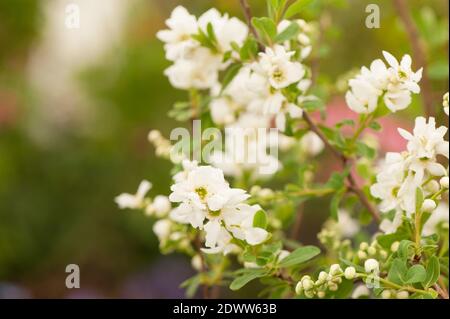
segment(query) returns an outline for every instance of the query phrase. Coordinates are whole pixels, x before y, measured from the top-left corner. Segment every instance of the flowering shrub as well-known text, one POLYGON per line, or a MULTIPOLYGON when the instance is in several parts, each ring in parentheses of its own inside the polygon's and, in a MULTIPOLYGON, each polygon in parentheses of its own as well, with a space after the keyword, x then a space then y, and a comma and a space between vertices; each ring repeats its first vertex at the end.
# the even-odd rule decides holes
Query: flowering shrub
MULTIPOLYGON (((184 139, 174 145, 158 131, 149 132, 149 140, 155 147, 157 155, 172 161, 174 165, 171 192, 168 196, 147 197, 152 183, 143 181, 135 194, 122 194, 115 199, 120 208, 139 209, 155 219, 154 230, 163 253, 183 252, 192 258, 192 265, 199 273, 182 284, 191 297, 203 285, 204 297, 212 296, 217 287, 226 286, 236 291, 257 278, 265 287, 260 294, 267 297, 316 298, 448 298, 448 208, 446 201, 449 186, 448 169, 449 145, 445 138, 447 127, 437 127, 434 118, 417 117, 412 133, 400 128, 398 132, 407 142, 407 149, 400 153, 387 153, 383 161, 377 161, 377 144, 363 136, 366 129, 380 130, 379 118, 408 108, 414 95, 419 94, 422 69, 412 70, 412 58, 406 54, 399 61, 387 51, 382 52, 385 61, 377 59, 349 80, 345 99, 349 108, 360 115, 358 121, 344 120, 331 127, 320 124, 310 113, 324 110, 321 100, 310 92, 315 84, 307 59, 313 52, 316 33, 315 24, 292 18, 300 12, 302 0, 289 6, 284 0, 269 0, 269 17, 252 18, 248 4, 241 0, 248 23, 211 9, 197 18, 182 7, 175 8, 167 22, 167 28, 156 35, 164 44, 167 59, 173 63, 165 72, 173 87, 189 92, 189 101, 177 103, 169 115, 180 121, 202 120, 201 139, 184 139), (329 218, 318 235, 322 247, 306 246, 289 237, 287 229, 302 219, 300 209, 305 201, 330 196, 329 218), (341 163, 342 170, 331 174, 327 183, 314 183, 316 157, 325 149, 341 163), (369 242, 359 239, 371 221, 379 227, 369 242), (194 152, 209 149, 196 159, 194 152), (223 148, 221 135, 224 131, 226 139, 223 148)), ((444 111, 448 116, 448 92, 444 97, 444 111)))

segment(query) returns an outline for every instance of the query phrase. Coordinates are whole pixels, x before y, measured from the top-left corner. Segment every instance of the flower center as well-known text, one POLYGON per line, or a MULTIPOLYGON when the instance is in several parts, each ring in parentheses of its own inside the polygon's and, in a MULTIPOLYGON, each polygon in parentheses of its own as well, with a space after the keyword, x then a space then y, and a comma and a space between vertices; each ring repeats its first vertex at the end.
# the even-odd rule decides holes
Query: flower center
POLYGON ((201 200, 204 200, 206 197, 207 193, 208 193, 206 188, 204 187, 199 187, 195 189, 196 194, 197 193, 201 200))
POLYGON ((272 75, 275 80, 279 82, 283 81, 284 79, 284 73, 278 68, 276 68, 273 73, 272 75))

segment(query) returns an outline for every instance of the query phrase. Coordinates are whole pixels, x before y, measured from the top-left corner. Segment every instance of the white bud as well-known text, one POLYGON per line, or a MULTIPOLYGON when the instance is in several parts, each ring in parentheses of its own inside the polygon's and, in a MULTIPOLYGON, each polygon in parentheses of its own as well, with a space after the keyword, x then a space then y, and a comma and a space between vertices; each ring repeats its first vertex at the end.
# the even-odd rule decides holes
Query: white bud
POLYGON ((435 193, 439 191, 440 190, 440 186, 438 182, 436 180, 432 180, 423 188, 425 188, 427 192, 431 193, 435 193))
POLYGON ((303 289, 306 291, 311 290, 314 286, 314 282, 309 278, 302 278, 301 282, 302 284, 303 289))
POLYGON ((425 212, 432 212, 437 206, 435 201, 430 199, 427 199, 423 202, 422 209, 425 212))
POLYGON ((195 270, 200 271, 202 270, 203 266, 202 260, 201 256, 197 254, 198 255, 193 256, 191 260, 191 265, 195 270))
POLYGON ((393 253, 397 252, 398 249, 400 244, 398 241, 394 241, 396 242, 393 242, 390 248, 392 252, 395 252, 393 253))
POLYGON ((307 298, 313 298, 314 296, 314 291, 312 290, 308 291, 304 291, 306 292, 304 293, 307 298))
POLYGON ((318 297, 320 298, 324 298, 326 294, 324 291, 319 291, 317 294, 318 297))
POLYGON ((390 299, 392 295, 390 290, 383 290, 382 294, 381 295, 382 299, 390 299))
POLYGON ((318 280, 323 283, 324 282, 327 280, 328 274, 324 271, 322 271, 319 273, 318 280))
POLYGON ((397 299, 406 299, 410 296, 409 295, 408 291, 398 291, 396 295, 397 299))
POLYGON ((366 273, 371 273, 379 270, 379 264, 377 260, 373 259, 369 259, 367 260, 366 260, 364 265, 366 273))
POLYGON ((281 250, 278 255, 278 261, 281 261, 288 256, 289 256, 290 252, 286 250, 281 250))
POLYGON ((299 281, 296 286, 295 290, 296 294, 300 295, 303 291, 302 281, 299 281))
POLYGON ((373 256, 375 255, 377 251, 376 252, 376 248, 375 248, 371 246, 371 247, 368 248, 368 254, 372 256, 373 256))
POLYGON ((342 271, 342 270, 339 264, 334 264, 330 266, 330 274, 333 276, 337 275, 343 272, 342 271))
POLYGON ((148 140, 152 142, 154 142, 160 138, 161 138, 161 133, 157 130, 153 130, 149 132, 148 136, 148 140))
POLYGON ((359 259, 360 259, 362 260, 367 258, 367 253, 366 253, 363 251, 359 250, 357 254, 359 259))
POLYGON ((448 189, 449 187, 449 177, 447 176, 445 176, 440 179, 440 183, 441 187, 448 189))
POLYGON ((355 278, 356 274, 356 269, 353 267, 347 267, 345 270, 344 275, 346 279, 351 280, 355 278))
POLYGON ((329 290, 332 291, 337 291, 338 289, 338 285, 334 283, 330 283, 332 284, 329 284, 329 290))
POLYGON ((155 197, 152 204, 154 210, 158 217, 164 216, 164 214, 168 213, 171 209, 171 204, 167 196, 159 195, 155 197))
POLYGON ((361 242, 359 246, 360 250, 364 251, 368 249, 369 246, 367 242, 361 242))

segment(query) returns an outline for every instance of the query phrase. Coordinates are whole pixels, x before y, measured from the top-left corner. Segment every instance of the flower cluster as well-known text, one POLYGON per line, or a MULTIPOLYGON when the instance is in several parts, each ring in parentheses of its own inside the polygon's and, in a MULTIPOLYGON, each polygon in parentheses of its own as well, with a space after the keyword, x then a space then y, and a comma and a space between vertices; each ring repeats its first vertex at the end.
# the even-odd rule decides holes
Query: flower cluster
POLYGON ((447 128, 443 126, 436 128, 435 118, 426 119, 422 117, 418 117, 415 122, 415 126, 412 134, 405 130, 399 129, 401 136, 407 140, 407 151, 402 153, 388 153, 382 166, 377 176, 377 181, 371 188, 371 194, 381 200, 379 207, 382 212, 387 213, 391 211, 397 212, 392 220, 385 219, 379 228, 388 233, 394 232, 402 222, 403 211, 409 217, 416 212, 416 200, 417 188, 421 190, 425 199, 421 209, 426 212, 431 212, 437 207, 437 203, 440 199, 439 195, 448 189, 448 175, 447 170, 438 160, 439 155, 449 159, 449 142, 444 140, 447 128))
MULTIPOLYGON (((189 100, 176 103, 169 115, 180 121, 201 120, 200 130, 193 121, 192 134, 175 146, 158 131, 152 130, 148 136, 158 156, 171 160, 174 165, 170 195, 148 198, 151 182, 143 181, 135 194, 122 194, 115 198, 120 208, 139 209, 156 219, 153 228, 163 252, 181 251, 190 257, 193 268, 201 273, 182 284, 192 293, 201 285, 208 287, 219 286, 231 279, 230 290, 237 290, 258 277, 267 287, 262 293, 275 298, 297 296, 309 298, 338 298, 346 294, 355 298, 372 296, 384 298, 438 297, 437 283, 441 260, 437 257, 447 254, 447 245, 435 234, 448 233, 448 206, 444 198, 449 186, 448 169, 441 160, 449 157, 446 126, 437 127, 435 118, 417 117, 412 133, 399 128, 399 133, 407 141, 407 150, 399 153, 387 153, 383 162, 375 169, 378 145, 374 137, 364 137, 365 129, 381 130, 378 118, 406 108, 411 104, 413 94, 419 94, 422 69, 413 72, 411 57, 405 54, 400 61, 384 50, 385 62, 378 58, 349 80, 345 98, 349 108, 360 115, 358 121, 346 119, 332 125, 316 122, 315 112, 323 110, 318 96, 326 98, 340 85, 323 85, 307 65, 307 57, 319 58, 320 52, 312 51, 315 34, 314 23, 298 19, 284 20, 297 14, 300 6, 297 1, 268 1, 269 17, 247 17, 247 23, 211 8, 198 18, 179 5, 166 22, 168 29, 158 32, 157 37, 164 42, 166 57, 172 64, 165 72, 174 88, 189 91, 189 100), (318 247, 301 245, 297 241, 304 211, 311 208, 305 202, 330 197, 330 215, 317 236, 327 257, 311 261, 322 251, 318 247), (311 160, 325 149, 342 163, 343 169, 332 173, 326 183, 315 172, 324 168, 311 160), (176 157, 172 151, 179 146, 190 145, 176 157), (208 143, 217 133, 220 147, 208 143), (379 231, 368 225, 380 220, 379 231), (240 270, 230 271, 231 265, 240 264, 240 270), (303 274, 306 269, 314 271, 314 275, 303 274), (316 262, 327 261, 328 266, 316 262), (200 148, 202 157, 197 157, 200 148)), ((448 92, 443 99, 443 110, 448 115, 448 92)))
POLYGON ((371 63, 370 68, 362 67, 360 73, 353 79, 349 81, 350 90, 346 94, 346 100, 348 105, 354 112, 367 114, 375 112, 379 104, 380 97, 384 102, 385 105, 392 113, 407 108, 411 102, 411 93, 420 93, 420 88, 418 84, 422 76, 422 68, 414 73, 411 68, 412 62, 410 55, 404 55, 400 63, 389 53, 383 50, 383 54, 388 64, 388 66, 380 59, 376 59, 371 63))
POLYGON ((342 283, 343 277, 348 280, 353 280, 357 275, 356 270, 353 266, 347 267, 344 272, 339 264, 332 264, 328 272, 322 271, 320 272, 316 281, 313 281, 309 275, 303 276, 296 286, 295 291, 298 295, 304 294, 308 298, 312 298, 316 296, 320 298, 325 298, 327 291, 334 292, 338 290, 338 286, 342 283))
POLYGON ((186 90, 191 89, 212 89, 218 82, 220 71, 225 69, 227 64, 223 62, 223 54, 231 50, 232 42, 241 45, 248 35, 248 28, 245 23, 236 18, 231 18, 227 15, 223 15, 215 9, 211 9, 203 14, 198 19, 187 11, 184 7, 179 6, 173 10, 171 17, 166 22, 169 29, 158 32, 157 37, 165 43, 166 58, 174 63, 165 72, 173 86, 177 88, 186 90), (206 41, 206 34, 211 35, 216 41, 206 41))
POLYGON ((260 244, 266 240, 269 234, 265 229, 253 226, 254 217, 262 208, 258 205, 249 205, 244 202, 250 197, 244 190, 230 187, 221 170, 210 166, 198 166, 196 162, 183 161, 183 170, 174 176, 175 184, 171 186, 170 202, 180 203, 178 207, 171 211, 170 215, 172 219, 180 223, 191 224, 194 228, 203 229, 206 234, 206 239, 204 252, 211 253, 223 252, 224 254, 238 250, 238 246, 232 242, 233 237, 244 241, 251 245, 260 244))

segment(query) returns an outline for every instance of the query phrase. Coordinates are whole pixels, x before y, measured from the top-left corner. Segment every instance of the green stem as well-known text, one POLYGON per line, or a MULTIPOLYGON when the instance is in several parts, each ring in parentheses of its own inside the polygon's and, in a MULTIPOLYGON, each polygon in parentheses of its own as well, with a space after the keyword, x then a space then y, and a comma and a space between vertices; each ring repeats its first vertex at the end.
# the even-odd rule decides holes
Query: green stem
MULTIPOLYGON (((392 282, 386 279, 379 277, 378 276, 379 281, 385 285, 391 288, 398 290, 404 290, 413 293, 417 293, 428 294, 431 292, 422 289, 418 289, 411 286, 402 286, 392 282)), ((366 278, 370 276, 364 273, 356 273, 357 277, 366 278)))

